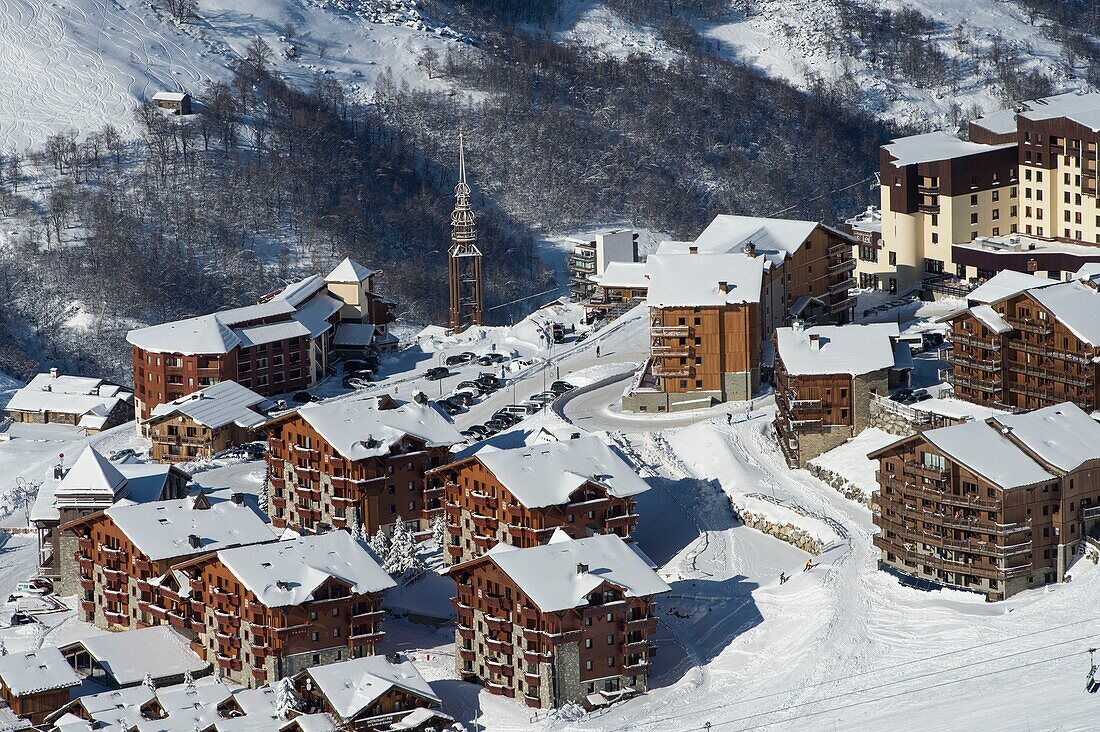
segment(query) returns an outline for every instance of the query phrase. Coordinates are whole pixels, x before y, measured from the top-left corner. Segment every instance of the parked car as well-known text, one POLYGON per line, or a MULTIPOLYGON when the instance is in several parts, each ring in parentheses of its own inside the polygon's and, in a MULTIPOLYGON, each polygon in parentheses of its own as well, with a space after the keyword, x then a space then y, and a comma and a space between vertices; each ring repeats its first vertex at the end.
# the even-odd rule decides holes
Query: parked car
POLYGON ((571 384, 564 381, 556 381, 551 385, 550 390, 556 395, 561 395, 576 388, 571 384))
POLYGON ((477 381, 471 380, 467 380, 459 383, 457 389, 466 389, 475 390, 478 395, 488 392, 490 389, 485 385, 477 381))
POLYGON ((425 378, 432 381, 436 380, 440 380, 450 376, 450 371, 445 367, 434 367, 429 369, 425 373, 425 378))
POLYGON ((346 388, 361 389, 372 387, 373 383, 368 379, 364 379, 360 377, 346 377, 342 382, 346 388))
POLYGON ((479 426, 485 431, 485 436, 488 437, 496 434, 504 428, 497 423, 490 424, 494 421, 490 420, 484 424, 479 426))
POLYGON ((137 453, 134 449, 128 448, 117 450, 112 452, 108 455, 108 459, 113 462, 121 462, 131 457, 137 457, 137 453))
POLYGON ((448 399, 448 400, 461 405, 461 406, 468 407, 474 403, 475 399, 474 395, 467 391, 463 390, 454 392, 448 399))
POLYGON ((23 611, 17 611, 12 614, 10 621, 10 626, 19 626, 31 624, 37 622, 33 616, 23 611))
POLYGON ((551 323, 551 330, 554 343, 560 343, 564 341, 565 330, 563 325, 557 322, 551 323))
POLYGON ((490 419, 484 425, 493 431, 493 435, 508 428, 512 425, 506 423, 502 420, 494 419, 490 419))
POLYGON ((490 430, 489 430, 482 425, 473 425, 468 428, 468 431, 476 433, 482 437, 486 437, 491 434, 490 430))
POLYGON ((538 404, 528 403, 505 406, 501 411, 512 414, 518 415, 522 417, 536 413, 541 410, 542 406, 538 404))
POLYGON ((471 429, 460 430, 460 435, 470 440, 476 441, 482 439, 482 435, 478 432, 471 429))
POLYGON ((550 403, 556 399, 558 395, 552 391, 545 391, 531 397, 531 401, 542 404, 550 403))
POLYGON ((509 426, 514 425, 521 421, 523 417, 514 413, 502 411, 499 411, 493 415, 492 419, 507 423, 509 426))
POLYGON ((311 401, 313 395, 307 391, 297 391, 291 397, 292 401, 297 404, 303 404, 311 401))
POLYGON ((52 590, 52 585, 48 588, 31 580, 17 583, 15 590, 15 594, 25 593, 22 596, 41 596, 49 594, 52 590))
POLYGON ((436 402, 448 415, 453 416, 465 411, 464 407, 447 399, 441 399, 436 402))
POLYGON ((504 385, 503 381, 493 374, 487 373, 482 373, 474 380, 477 382, 484 385, 491 390, 500 388, 504 385))
POLYGON ((899 403, 906 403, 913 398, 913 390, 909 389, 903 389, 897 391, 890 395, 889 400, 899 403))
POLYGON ((502 363, 510 360, 507 356, 501 353, 493 352, 480 356, 477 360, 478 365, 486 366, 502 363))
POLYGON ((348 360, 344 362, 344 369, 345 373, 350 374, 355 373, 353 372, 369 368, 365 360, 348 360))
POLYGON ((53 582, 45 578, 38 577, 28 580, 28 584, 42 588, 48 593, 52 593, 54 589, 53 582))
POLYGON ((475 359, 476 355, 471 352, 463 352, 463 353, 447 356, 444 361, 445 365, 450 366, 461 365, 469 363, 475 359))

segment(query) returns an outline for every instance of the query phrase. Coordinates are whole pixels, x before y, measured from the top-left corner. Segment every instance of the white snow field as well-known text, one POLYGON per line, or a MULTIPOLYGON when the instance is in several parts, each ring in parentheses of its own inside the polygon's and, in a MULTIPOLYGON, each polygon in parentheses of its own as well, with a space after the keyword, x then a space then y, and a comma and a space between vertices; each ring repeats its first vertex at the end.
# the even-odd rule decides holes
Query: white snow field
POLYGON ((318 0, 202 0, 199 19, 180 26, 146 0, 0 0, 0 148, 21 150, 41 145, 48 135, 68 129, 85 134, 110 122, 128 135, 136 129, 131 110, 158 90, 200 92, 206 80, 230 80, 232 66, 257 35, 273 48, 272 65, 292 83, 308 89, 316 73, 332 74, 344 84, 353 98, 367 100, 379 75, 389 67, 397 83, 434 84, 416 62, 423 49, 431 46, 441 51, 456 35, 447 28, 435 28, 420 18, 412 3, 355 2, 341 3, 318 0), (301 31, 299 37, 281 40, 288 20, 301 31), (298 51, 294 59, 286 56, 290 44, 298 51), (391 11, 375 11, 375 5, 399 8, 391 11))

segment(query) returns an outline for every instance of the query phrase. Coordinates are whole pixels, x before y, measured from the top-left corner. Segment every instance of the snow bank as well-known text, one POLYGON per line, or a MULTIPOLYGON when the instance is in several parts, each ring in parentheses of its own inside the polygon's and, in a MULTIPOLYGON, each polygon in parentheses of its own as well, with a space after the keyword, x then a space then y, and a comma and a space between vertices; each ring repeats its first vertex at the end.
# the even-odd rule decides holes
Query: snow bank
POLYGON ((875 478, 878 463, 867 458, 867 454, 897 441, 900 437, 876 428, 868 428, 849 441, 809 461, 812 472, 819 477, 850 497, 854 497, 855 491, 845 490, 845 484, 849 485, 868 499, 877 485, 875 478))

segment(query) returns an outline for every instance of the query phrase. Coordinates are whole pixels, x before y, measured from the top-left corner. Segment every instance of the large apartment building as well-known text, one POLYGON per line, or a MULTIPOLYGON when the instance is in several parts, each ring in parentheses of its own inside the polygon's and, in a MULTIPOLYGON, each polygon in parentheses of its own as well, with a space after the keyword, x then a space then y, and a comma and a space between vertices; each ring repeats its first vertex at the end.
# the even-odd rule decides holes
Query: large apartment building
POLYGON ((947 586, 979 592, 991 600, 1000 600, 1032 587, 1062 581, 1075 552, 1087 536, 1098 536, 1100 522, 1100 425, 1076 405, 1065 403, 1022 414, 1000 416, 927 431, 903 439, 868 455, 879 462, 876 523, 880 530, 873 543, 881 550, 880 567, 917 586, 947 586))
POLYGON ((856 240, 849 235, 814 222, 719 215, 694 242, 666 242, 646 261, 647 301, 650 312, 651 357, 622 403, 626 410, 658 412, 695 408, 723 401, 749 399, 760 386, 761 343, 774 329, 793 319, 817 323, 842 323, 851 321, 855 302, 848 292, 854 286, 852 249, 856 240))
POLYGON ((573 249, 567 260, 570 290, 572 300, 582 302, 592 296, 596 288, 593 279, 602 276, 612 263, 634 263, 638 257, 637 241, 638 235, 629 229, 596 233, 592 237, 569 238, 566 242, 572 245, 573 249))
POLYGON ((163 579, 175 565, 200 555, 225 548, 276 541, 275 532, 242 500, 213 502, 202 494, 186 498, 129 505, 118 504, 62 525, 61 529, 77 536, 78 617, 106 630, 122 630, 157 624, 159 619, 155 608, 163 579))
POLYGON ((656 650, 657 613, 654 598, 671 590, 638 551, 613 534, 575 540, 557 531, 548 544, 521 549, 503 543, 480 557, 451 567, 446 573, 456 581, 456 671, 463 680, 481 682, 491 693, 522 700, 528 706, 538 708, 559 707, 568 702, 589 707, 647 691, 649 667, 656 650))
POLYGON ((308 668, 373 655, 382 635, 382 593, 396 585, 367 547, 342 530, 326 534, 219 550, 174 565, 171 582, 163 583, 160 601, 150 604, 150 611, 171 622, 180 614, 194 632, 191 648, 200 656, 221 669, 222 676, 238 684, 254 687, 292 676, 308 668))
POLYGON ((1065 282, 1053 282, 1006 271, 975 290, 966 308, 949 316, 951 349, 949 380, 959 398, 1001 409, 1025 410, 1069 401, 1090 412, 1099 408, 1097 363, 1100 355, 1100 277, 1077 277, 1065 282))
POLYGON ((963 287, 997 272, 991 267, 1008 267, 1022 271, 1044 271, 1059 279, 1062 273, 1075 270, 1087 261, 1100 261, 1100 251, 1090 250, 1100 243, 1100 208, 1097 204, 1097 147, 1100 137, 1094 120, 1100 109, 1100 93, 1068 93, 1021 103, 969 122, 969 141, 939 131, 894 140, 880 149, 881 248, 861 249, 856 273, 861 283, 895 292, 929 281, 958 280, 963 287), (1019 252, 1030 251, 1026 243, 1004 239, 1016 234, 1045 242, 1041 256, 995 257, 989 252, 1013 247, 1019 252), (996 243, 984 249, 970 244, 981 237, 996 243))
POLYGON ((266 397, 305 389, 324 377, 337 348, 341 327, 353 330, 353 341, 363 341, 362 326, 370 326, 371 339, 361 348, 390 349, 395 343, 386 326, 394 320, 393 304, 383 300, 373 289, 376 273, 347 258, 326 277, 315 275, 288 285, 261 298, 257 304, 129 331, 127 338, 132 347, 137 420, 146 421, 155 407, 229 379, 266 397))
POLYGON ((804 327, 801 323, 776 329, 774 337, 774 377, 777 412, 774 423, 781 449, 790 467, 805 467, 808 461, 854 437, 869 425, 872 394, 885 396, 894 388, 906 384, 913 364, 908 344, 898 342, 899 328, 893 323, 858 325, 804 327))
POLYGON ((380 528, 389 529, 399 518, 416 530, 425 529, 432 513, 442 510, 443 486, 426 483, 425 472, 450 461, 450 446, 465 441, 449 419, 432 404, 422 399, 400 404, 387 396, 371 396, 355 393, 344 398, 306 405, 273 420, 264 427, 268 434, 267 473, 269 512, 274 527, 289 527, 301 532, 322 533, 330 529, 359 526, 371 535, 380 528))
POLYGON ((558 528, 574 538, 611 533, 627 540, 638 521, 635 498, 649 487, 621 457, 595 435, 578 436, 572 439, 548 441, 502 449, 488 443, 458 457, 457 461, 432 471, 428 476, 444 482, 448 539, 443 560, 451 565, 476 558, 501 542, 524 548, 546 543, 558 528))

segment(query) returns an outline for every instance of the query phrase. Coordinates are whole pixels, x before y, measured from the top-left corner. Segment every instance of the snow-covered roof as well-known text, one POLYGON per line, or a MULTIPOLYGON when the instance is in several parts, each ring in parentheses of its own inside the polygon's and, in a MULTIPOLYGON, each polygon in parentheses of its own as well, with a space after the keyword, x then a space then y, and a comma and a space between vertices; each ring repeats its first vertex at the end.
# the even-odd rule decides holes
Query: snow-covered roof
POLYGON ((359 283, 371 277, 375 272, 346 256, 325 278, 325 282, 332 283, 359 283))
POLYGON ((335 346, 363 347, 371 345, 374 341, 376 328, 374 324, 350 323, 339 323, 333 342, 335 346))
POLYGON ((1009 270, 1003 270, 966 295, 967 301, 985 304, 989 304, 1020 293, 1032 288, 1053 284, 1058 281, 1041 276, 1009 270))
POLYGON ((436 728, 445 729, 454 721, 452 717, 437 709, 431 709, 423 707, 418 707, 399 720, 391 723, 389 728, 390 732, 399 732, 403 730, 417 730, 424 729, 426 725, 434 722, 436 728))
POLYGON ((441 701, 410 660, 404 657, 395 664, 384 655, 374 655, 306 669, 303 673, 311 678, 319 691, 323 694, 341 720, 349 720, 367 708, 391 689, 396 688, 436 703, 441 701))
POLYGON ((382 569, 371 551, 344 531, 333 531, 325 534, 281 541, 274 544, 256 545, 218 551, 218 559, 266 607, 296 606, 313 599, 313 593, 332 577, 346 584, 354 594, 377 592, 396 586, 391 577, 382 569))
MULTIPOLYGON (((1094 131, 1100 131, 1100 93, 1094 92, 1089 93, 1070 92, 1018 103, 1018 116, 1032 121, 1047 120, 1064 117, 1083 125, 1094 131)), ((978 124, 983 122, 981 117, 978 124)))
POLYGON ((1002 488, 1012 488, 1030 485, 1056 478, 1004 435, 995 426, 979 421, 970 421, 962 424, 925 431, 923 437, 945 454, 957 462, 1002 488))
POLYGON ((999 314, 989 305, 984 304, 969 308, 968 312, 980 322, 993 332, 1000 333, 1007 333, 1012 330, 1012 326, 999 314))
POLYGON ((882 228, 882 219, 881 210, 875 206, 868 206, 864 211, 846 220, 845 223, 854 230, 870 232, 881 232, 882 228))
POLYGON ((1010 147, 1015 147, 1015 143, 992 145, 983 144, 962 140, 943 131, 938 131, 894 139, 884 147, 894 159, 893 164, 898 167, 921 163, 964 157, 1010 147))
POLYGON ((909 405, 912 409, 958 420, 969 419, 982 421, 997 415, 1005 414, 1005 411, 970 402, 956 398, 933 398, 909 405))
POLYGON ((556 530, 549 544, 522 549, 503 543, 498 544, 486 554, 543 612, 555 612, 588 605, 587 595, 605 583, 610 583, 623 589, 627 597, 641 597, 669 592, 670 588, 636 549, 614 534, 598 535, 574 541, 561 531, 556 530))
POLYGON ((796 252, 819 224, 819 222, 732 215, 717 215, 695 241, 662 241, 656 253, 660 255, 688 253, 693 246, 701 254, 726 254, 743 252, 751 242, 757 253, 764 257, 770 265, 779 265, 796 252))
POLYGON ((148 673, 155 679, 165 679, 175 676, 181 676, 186 672, 196 674, 208 668, 210 664, 197 656, 189 647, 188 640, 170 626, 162 625, 114 633, 98 634, 72 643, 63 647, 66 651, 81 646, 118 685, 123 687, 140 684, 148 673))
MULTIPOLYGON (((82 707, 90 718, 101 725, 122 724, 116 728, 106 728, 112 732, 125 730, 145 719, 139 709, 155 698, 155 693, 142 684, 116 689, 100 693, 82 696, 70 703, 69 708, 76 706, 82 707)), ((103 728, 96 725, 96 729, 103 728)))
POLYGON ((185 97, 189 96, 188 94, 181 92, 159 91, 153 95, 152 99, 155 101, 166 101, 179 102, 183 101, 185 97))
POLYGON ((790 375, 864 374, 896 366, 893 340, 900 336, 897 323, 867 324, 831 325, 802 328, 783 327, 776 330, 778 354, 790 375))
POLYGON ((188 556, 233 547, 274 541, 276 536, 270 527, 250 508, 227 501, 212 504, 209 508, 202 508, 193 497, 182 499, 124 506, 116 505, 106 509, 105 513, 143 554, 153 561, 188 556), (197 535, 199 547, 194 547, 188 539, 197 535))
MULTIPOLYGON (((297 716, 281 725, 280 730, 299 729, 303 732, 338 732, 338 727, 331 717, 325 713, 314 713, 297 716)), ((216 732, 233 732, 232 730, 219 726, 216 732)), ((396 722, 389 725, 391 730, 399 729, 396 722)), ((416 709, 404 718, 404 720, 421 710, 416 709)), ((257 732, 267 732, 258 730, 257 732)))
POLYGON ((1086 461, 1100 459, 1100 424, 1071 401, 1019 414, 1003 414, 996 417, 996 422, 1009 430, 1009 437, 1019 443, 1045 463, 1063 472, 1069 472, 1086 461))
POLYGON ((528 508, 533 508, 566 504, 577 489, 589 483, 603 487, 610 495, 621 498, 636 495, 650 488, 628 464, 597 436, 588 436, 507 449, 486 445, 473 454, 515 498, 528 508))
POLYGON ((13 696, 18 697, 77 686, 81 683, 81 679, 65 659, 59 649, 47 646, 39 649, 0 656, 0 682, 13 696))
POLYGON ((131 330, 127 335, 128 342, 146 351, 192 355, 226 353, 239 346, 247 347, 297 337, 316 337, 332 327, 327 319, 342 307, 342 301, 327 294, 320 294, 325 287, 325 281, 317 274, 287 285, 264 301, 259 303, 177 321, 131 330))
POLYGON ((62 479, 55 496, 62 499, 67 495, 86 497, 91 496, 101 496, 106 499, 114 500, 126 484, 126 479, 119 469, 93 447, 88 445, 80 454, 75 462, 62 479))
POLYGON ((1100 276, 1100 262, 1087 262, 1074 274, 1074 278, 1079 279, 1090 280, 1100 276))
POLYGON ((647 304, 652 307, 721 306, 731 304, 760 302, 765 259, 761 256, 750 257, 742 253, 724 254, 700 254, 652 254, 647 261, 647 274, 650 282, 647 293, 647 304), (721 292, 719 285, 726 282, 726 292, 721 292))
POLYGON ((10 411, 34 412, 38 413, 46 411, 77 415, 93 413, 106 417, 120 401, 129 401, 132 397, 132 391, 98 378, 39 373, 27 385, 14 393, 6 407, 10 411))
POLYGON ((647 275, 645 262, 628 262, 612 261, 606 265, 603 274, 592 278, 600 287, 611 288, 626 288, 643 289, 649 287, 649 280, 647 275))
POLYGON ((1029 295, 1046 308, 1078 338, 1094 346, 1100 345, 1100 293, 1093 287, 1077 279, 1027 291, 1029 295))
POLYGON ((199 424, 214 429, 233 424, 246 428, 254 428, 266 422, 267 417, 256 409, 270 403, 266 398, 232 380, 226 380, 170 402, 160 404, 152 410, 152 418, 160 418, 180 414, 189 418, 199 424))
POLYGON ((452 422, 432 405, 409 402, 392 409, 379 409, 378 397, 357 393, 344 398, 304 405, 295 411, 308 423, 341 455, 350 460, 361 460, 388 454, 394 444, 408 436, 423 440, 430 446, 447 446, 465 441, 452 422))

